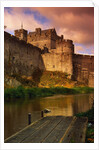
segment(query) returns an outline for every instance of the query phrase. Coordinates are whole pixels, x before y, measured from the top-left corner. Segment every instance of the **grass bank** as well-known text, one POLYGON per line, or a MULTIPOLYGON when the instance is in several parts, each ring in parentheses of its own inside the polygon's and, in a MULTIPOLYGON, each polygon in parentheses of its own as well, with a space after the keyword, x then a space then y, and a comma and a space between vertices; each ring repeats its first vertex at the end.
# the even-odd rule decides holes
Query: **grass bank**
POLYGON ((89 111, 77 114, 75 115, 78 116, 88 117, 88 124, 86 134, 86 143, 94 143, 94 107, 92 107, 89 111))
POLYGON ((81 87, 69 88, 61 87, 45 88, 40 88, 36 87, 32 88, 25 88, 21 86, 20 86, 16 88, 6 88, 4 91, 4 95, 5 101, 9 101, 15 99, 19 99, 24 98, 29 99, 37 97, 42 97, 51 96, 55 94, 83 94, 92 93, 94 90, 94 88, 85 87, 81 87))

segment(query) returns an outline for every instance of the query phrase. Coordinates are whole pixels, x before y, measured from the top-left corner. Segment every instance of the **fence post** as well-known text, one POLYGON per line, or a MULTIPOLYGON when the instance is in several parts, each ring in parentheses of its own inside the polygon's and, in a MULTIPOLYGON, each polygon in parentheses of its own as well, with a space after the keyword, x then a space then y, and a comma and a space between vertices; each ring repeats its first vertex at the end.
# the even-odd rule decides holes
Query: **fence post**
POLYGON ((28 113, 28 125, 32 124, 31 123, 31 113, 28 113))
POLYGON ((41 116, 43 119, 44 115, 44 112, 42 110, 41 112, 41 116))

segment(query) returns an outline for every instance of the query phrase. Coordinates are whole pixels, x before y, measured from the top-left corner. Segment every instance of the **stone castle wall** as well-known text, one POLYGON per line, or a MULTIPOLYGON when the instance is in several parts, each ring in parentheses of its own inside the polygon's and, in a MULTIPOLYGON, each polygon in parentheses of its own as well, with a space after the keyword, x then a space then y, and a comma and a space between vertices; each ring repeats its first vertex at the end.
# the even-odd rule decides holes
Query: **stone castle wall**
POLYGON ((39 69, 43 70, 45 69, 41 54, 41 50, 38 48, 30 44, 28 44, 24 41, 20 40, 14 36, 12 36, 9 34, 5 32, 4 35, 4 60, 5 70, 5 74, 10 74, 10 75, 14 74, 18 74, 23 75, 31 76, 33 72, 36 68, 41 68, 39 69))
POLYGON ((74 77, 74 79, 81 82, 85 82, 87 84, 91 87, 95 86, 94 85, 94 56, 84 55, 74 54, 73 59, 73 66, 74 70, 73 68, 74 73, 73 71, 74 77))
POLYGON ((27 42, 27 30, 21 29, 17 30, 15 30, 14 33, 15 36, 21 40, 25 40, 23 41, 27 42))
POLYGON ((58 36, 55 30, 56 29, 43 30, 43 31, 39 28, 37 28, 35 32, 31 32, 27 34, 26 30, 22 29, 18 30, 15 31, 15 36, 11 36, 11 35, 5 32, 5 37, 4 35, 5 41, 5 72, 8 73, 10 72, 11 74, 15 73, 19 73, 24 75, 31 76, 36 67, 42 70, 54 71, 58 71, 65 72, 71 77, 69 78, 73 77, 73 79, 81 82, 86 83, 86 85, 93 87, 94 85, 94 57, 92 56, 74 54, 74 45, 72 40, 65 40, 64 41, 63 36, 58 36))
POLYGON ((70 78, 73 74, 73 63, 72 59, 73 61, 74 46, 71 40, 71 44, 70 41, 68 40, 67 42, 63 41, 64 42, 60 42, 56 44, 56 49, 53 49, 49 50, 49 53, 42 54, 43 59, 45 66, 46 70, 53 71, 60 71, 65 72, 70 75, 70 78))
POLYGON ((35 32, 30 32, 27 36, 27 42, 32 44, 42 49, 44 49, 44 47, 48 47, 46 48, 51 49, 51 33, 50 29, 49 32, 45 33, 47 32, 42 32, 40 28, 37 28, 35 32))
POLYGON ((4 36, 5 40, 5 73, 18 74, 23 74, 28 76, 32 76, 31 75, 35 68, 40 68, 41 70, 56 71, 60 71, 65 72, 70 75, 70 77, 72 76, 73 72, 72 55, 73 57, 73 44, 70 49, 70 44, 69 42, 57 43, 57 47, 56 49, 52 49, 47 53, 41 54, 41 49, 30 44, 27 44, 25 41, 21 40, 20 40, 16 37, 9 34, 5 32, 4 36))
POLYGON ((27 42, 32 44, 42 49, 43 51, 44 47, 45 47, 49 49, 55 49, 56 47, 56 40, 63 39, 63 36, 59 37, 61 36, 58 36, 55 30, 56 29, 41 30, 41 28, 36 28, 35 32, 30 32, 27 36, 27 42))

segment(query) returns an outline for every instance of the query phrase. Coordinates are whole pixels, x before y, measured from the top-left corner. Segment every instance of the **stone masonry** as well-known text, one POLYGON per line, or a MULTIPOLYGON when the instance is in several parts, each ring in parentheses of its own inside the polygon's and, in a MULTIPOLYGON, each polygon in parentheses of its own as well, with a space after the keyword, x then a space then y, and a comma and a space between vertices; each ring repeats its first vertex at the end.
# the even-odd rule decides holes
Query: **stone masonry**
POLYGON ((23 75, 31 76, 35 68, 39 68, 41 70, 55 71, 59 71, 67 73, 71 79, 79 81, 85 83, 89 86, 93 87, 94 85, 94 57, 95 56, 74 54, 74 45, 72 40, 65 40, 63 36, 64 35, 58 36, 55 29, 41 30, 41 28, 36 28, 34 32, 29 32, 23 29, 15 30, 14 32, 15 36, 10 35, 9 33, 5 32, 4 36, 5 44, 5 72, 8 74, 19 73, 23 75))
POLYGON ((4 35, 4 66, 5 64, 4 68, 5 74, 13 75, 14 74, 18 74, 22 75, 31 76, 33 72, 36 68, 41 68, 39 69, 43 70, 45 69, 41 54, 41 50, 39 48, 32 45, 31 44, 27 44, 25 41, 21 40, 20 40, 16 37, 9 34, 10 33, 5 32, 4 35))

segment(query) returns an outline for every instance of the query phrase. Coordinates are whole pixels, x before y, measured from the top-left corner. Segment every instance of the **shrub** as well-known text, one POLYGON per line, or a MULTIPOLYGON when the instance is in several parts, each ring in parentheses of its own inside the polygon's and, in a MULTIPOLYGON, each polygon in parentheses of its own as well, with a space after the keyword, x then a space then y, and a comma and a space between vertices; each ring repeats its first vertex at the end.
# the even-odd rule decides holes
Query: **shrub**
POLYGON ((22 98, 28 98, 30 99, 35 97, 39 97, 50 96, 56 94, 74 94, 85 93, 89 93, 93 92, 93 88, 84 87, 82 88, 83 87, 79 88, 69 88, 59 87, 43 88, 33 87, 35 88, 25 88, 21 86, 17 87, 19 88, 13 88, 5 89, 5 91, 4 96, 5 100, 9 100, 15 98, 19 98, 17 99, 22 98))

